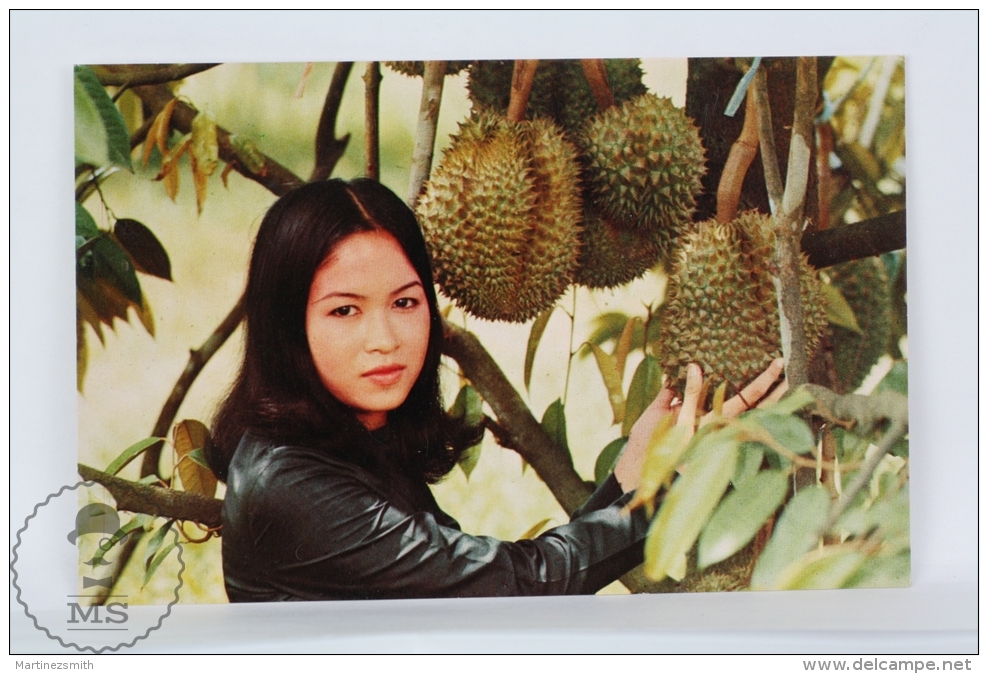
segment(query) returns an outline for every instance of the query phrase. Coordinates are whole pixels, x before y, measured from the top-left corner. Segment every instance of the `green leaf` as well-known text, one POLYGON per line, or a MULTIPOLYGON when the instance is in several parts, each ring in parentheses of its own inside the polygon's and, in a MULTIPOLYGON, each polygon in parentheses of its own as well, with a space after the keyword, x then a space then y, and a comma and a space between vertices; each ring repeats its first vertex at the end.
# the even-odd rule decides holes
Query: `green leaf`
POLYGON ((758 473, 762 465, 764 457, 764 446, 759 443, 746 442, 742 442, 740 446, 739 457, 735 473, 732 479, 732 483, 735 488, 739 488, 746 481, 758 473))
POLYGON ((483 401, 480 395, 472 385, 464 385, 459 391, 455 400, 448 413, 452 418, 463 421, 466 426, 470 428, 475 428, 481 424, 484 418, 483 405, 483 401))
POLYGON ((803 409, 814 402, 815 400, 811 393, 801 388, 790 393, 781 400, 763 409, 770 414, 781 415, 785 415, 792 414, 803 409))
POLYGON ((635 494, 634 504, 643 503, 651 516, 654 497, 664 485, 671 480, 687 449, 698 441, 695 436, 692 442, 687 439, 685 429, 674 425, 673 415, 667 415, 661 419, 650 438, 643 464, 641 482, 635 494))
POLYGON ((459 466, 468 480, 479 461, 481 452, 482 445, 479 443, 466 449, 460 456, 458 463, 459 466))
POLYGON ((791 500, 781 515, 771 538, 756 563, 752 577, 751 589, 772 589, 776 587, 779 578, 784 569, 801 557, 816 544, 819 529, 824 523, 829 513, 831 499, 826 489, 820 486, 812 486, 799 491, 791 500))
POLYGON ((558 399, 548 406, 542 418, 541 425, 556 444, 568 452, 569 448, 566 430, 565 410, 561 399, 558 399))
POLYGON ((130 257, 134 267, 139 271, 171 281, 171 267, 168 255, 164 248, 152 232, 144 225, 136 220, 124 218, 116 221, 114 228, 114 237, 130 257))
POLYGON ((135 458, 151 447, 158 445, 164 441, 164 438, 151 436, 135 443, 126 449, 115 459, 108 465, 104 472, 110 475, 115 475, 135 458))
POLYGON ((158 552, 147 568, 143 579, 142 588, 147 585, 153 575, 161 564, 174 548, 178 547, 176 543, 172 543, 158 552))
POLYGON ((806 554, 787 568, 781 575, 777 583, 777 588, 786 590, 807 589, 836 589, 844 587, 867 559, 860 549, 840 545, 826 547, 806 554))
POLYGON ((98 550, 93 559, 94 567, 100 565, 107 553, 121 541, 133 532, 143 527, 143 520, 136 517, 116 531, 108 541, 100 543, 98 550))
POLYGON ((608 393, 608 397, 612 410, 614 424, 621 423, 625 417, 626 403, 623 392, 623 384, 621 375, 618 370, 615 357, 609 354, 596 344, 587 343, 593 352, 606 389, 608 393))
POLYGON ((101 232, 92 216, 84 206, 76 202, 75 209, 76 213, 75 224, 76 243, 77 251, 83 244, 100 236, 101 232))
POLYGON ((609 443, 601 452, 596 460, 594 473, 595 477, 595 483, 599 486, 605 481, 613 470, 623 450, 627 444, 628 437, 620 437, 609 443))
POLYGON ((123 117, 91 69, 86 66, 75 66, 74 85, 75 125, 75 154, 77 163, 90 164, 97 167, 115 165, 130 170, 130 139, 123 117))
POLYGON ((738 422, 751 429, 760 428, 768 432, 778 444, 796 454, 806 454, 811 452, 815 446, 815 439, 812 432, 805 422, 797 416, 773 414, 768 410, 753 410, 744 415, 744 419, 738 422))
POLYGON ((889 390, 908 395, 908 370, 907 361, 903 360, 894 363, 891 369, 879 383, 874 392, 880 392, 889 390))
POLYGON ((633 376, 628 393, 622 430, 622 435, 630 435, 631 428, 644 411, 655 399, 661 389, 662 375, 661 370, 657 360, 651 356, 646 356, 638 366, 633 376))
POLYGON ((104 233, 93 241, 91 248, 92 256, 92 267, 91 278, 97 281, 105 283, 118 292, 127 300, 139 306, 143 303, 142 291, 133 266, 125 252, 115 240, 104 233))
POLYGON ((541 339, 554 310, 555 304, 538 316, 533 323, 529 335, 524 365, 524 383, 526 390, 530 390, 530 384, 536 352, 541 339))
MULTIPOLYGON (((602 347, 607 342, 619 339, 629 319, 628 315, 622 312, 606 312, 599 315, 594 318, 594 329, 587 341, 602 347)), ((585 356, 587 352, 580 352, 585 356)))
POLYGON ((547 518, 538 522, 520 536, 518 540, 528 540, 532 539, 548 524, 553 520, 551 518, 547 518))
POLYGON ((713 434, 706 436, 704 443, 693 451, 692 458, 679 479, 674 482, 649 530, 645 546, 645 572, 652 579, 658 581, 667 576, 674 567, 678 559, 690 549, 723 495, 734 472, 737 460, 738 441, 730 435, 713 434))
POLYGON ((763 471, 747 480, 720 503, 700 537, 698 552, 698 566, 700 570, 728 558, 746 545, 781 504, 788 490, 788 474, 780 471, 763 471))
POLYGON ((169 531, 176 521, 175 519, 170 519, 159 528, 149 540, 145 551, 144 566, 145 570, 148 569, 154 556, 160 548, 168 531, 169 531))
POLYGON ((823 283, 820 287, 821 294, 825 303, 825 310, 828 321, 832 324, 852 331, 858 334, 863 333, 852 309, 839 289, 827 283, 823 283))
POLYGON ((193 450, 186 455, 187 459, 191 460, 200 466, 209 470, 211 470, 203 448, 198 448, 193 450))

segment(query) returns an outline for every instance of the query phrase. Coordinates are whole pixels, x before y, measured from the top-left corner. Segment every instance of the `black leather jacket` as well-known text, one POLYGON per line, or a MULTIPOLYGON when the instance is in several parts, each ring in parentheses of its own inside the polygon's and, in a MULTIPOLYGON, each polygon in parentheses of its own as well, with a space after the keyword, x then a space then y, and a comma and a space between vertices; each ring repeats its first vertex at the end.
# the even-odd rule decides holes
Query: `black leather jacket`
POLYGON ((372 471, 333 457, 321 450, 294 446, 278 446, 247 434, 230 464, 223 510, 222 553, 226 591, 232 602, 385 598, 495 596, 593 593, 641 562, 648 522, 641 508, 630 515, 621 512, 631 495, 623 495, 613 475, 567 523, 530 540, 507 542, 463 533, 456 522, 438 507, 429 488, 391 470, 372 471))

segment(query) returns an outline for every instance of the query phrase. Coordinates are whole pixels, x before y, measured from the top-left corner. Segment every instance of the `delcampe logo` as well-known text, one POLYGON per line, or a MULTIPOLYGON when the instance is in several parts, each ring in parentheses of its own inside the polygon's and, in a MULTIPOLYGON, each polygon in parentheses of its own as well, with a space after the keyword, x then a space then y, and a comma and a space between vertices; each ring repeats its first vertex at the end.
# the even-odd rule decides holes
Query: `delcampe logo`
POLYGON ((167 605, 134 604, 134 597, 115 589, 113 570, 128 538, 136 539, 143 531, 130 514, 121 515, 114 506, 114 499, 99 483, 80 482, 73 486, 66 486, 36 506, 19 531, 12 552, 11 570, 18 600, 35 626, 64 647, 96 653, 132 646, 159 628, 177 601, 184 565, 178 534, 174 529, 164 533, 172 537, 180 568, 170 574, 160 573, 156 578, 167 576, 168 590, 174 589, 167 605))

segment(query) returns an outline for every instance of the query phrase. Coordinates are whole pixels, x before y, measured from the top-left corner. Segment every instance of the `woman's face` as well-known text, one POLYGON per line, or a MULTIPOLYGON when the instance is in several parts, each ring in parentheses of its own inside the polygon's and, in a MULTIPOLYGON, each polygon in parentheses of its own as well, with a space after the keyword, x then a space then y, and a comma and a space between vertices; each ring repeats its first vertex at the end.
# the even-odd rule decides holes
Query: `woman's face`
POLYGON ((316 272, 310 288, 306 316, 306 335, 316 369, 327 390, 343 403, 352 408, 365 427, 372 430, 385 425, 389 411, 400 406, 417 380, 425 359, 430 335, 430 313, 422 283, 397 240, 386 232, 375 230, 351 235, 338 244, 316 272))

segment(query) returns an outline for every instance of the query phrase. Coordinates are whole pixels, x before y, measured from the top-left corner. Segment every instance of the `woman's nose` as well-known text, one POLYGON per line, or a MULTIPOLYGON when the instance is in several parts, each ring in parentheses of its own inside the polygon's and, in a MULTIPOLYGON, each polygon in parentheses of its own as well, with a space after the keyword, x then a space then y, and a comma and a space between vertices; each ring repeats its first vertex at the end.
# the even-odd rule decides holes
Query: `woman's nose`
POLYGON ((387 353, 396 349, 399 344, 399 338, 396 329, 386 312, 372 312, 367 323, 368 331, 366 345, 366 350, 387 353))

